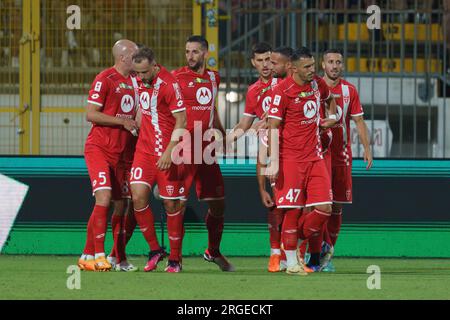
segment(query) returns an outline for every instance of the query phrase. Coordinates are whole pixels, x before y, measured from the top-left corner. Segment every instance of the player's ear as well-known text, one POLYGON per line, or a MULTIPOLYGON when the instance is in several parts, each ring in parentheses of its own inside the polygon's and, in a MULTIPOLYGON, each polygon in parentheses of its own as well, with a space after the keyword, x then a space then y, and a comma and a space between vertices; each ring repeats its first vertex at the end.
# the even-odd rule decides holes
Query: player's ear
POLYGON ((251 60, 252 66, 256 68, 255 62, 253 58, 251 60))

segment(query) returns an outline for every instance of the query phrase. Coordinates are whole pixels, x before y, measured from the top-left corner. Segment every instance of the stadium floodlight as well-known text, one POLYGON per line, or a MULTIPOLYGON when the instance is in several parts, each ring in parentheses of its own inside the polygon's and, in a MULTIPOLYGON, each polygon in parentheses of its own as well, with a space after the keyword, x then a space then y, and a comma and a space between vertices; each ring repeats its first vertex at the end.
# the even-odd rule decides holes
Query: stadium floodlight
POLYGON ((28 191, 29 187, 26 185, 1 174, 0 175, 0 253, 6 242, 17 215, 22 205, 28 191))

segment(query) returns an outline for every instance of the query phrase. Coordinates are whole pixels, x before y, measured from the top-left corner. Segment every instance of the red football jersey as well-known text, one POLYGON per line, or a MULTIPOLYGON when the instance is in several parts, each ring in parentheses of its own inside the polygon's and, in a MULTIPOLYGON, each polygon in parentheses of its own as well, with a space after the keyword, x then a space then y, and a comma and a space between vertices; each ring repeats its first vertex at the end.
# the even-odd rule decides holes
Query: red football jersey
POLYGON ((174 76, 163 67, 159 66, 160 70, 150 85, 140 81, 139 92, 140 109, 142 113, 142 119, 139 136, 136 148, 136 152, 143 152, 152 155, 161 156, 165 150, 171 139, 172 134, 176 121, 172 113, 180 112, 186 110, 179 85, 174 76))
POLYGON ((220 77, 218 72, 207 69, 206 68, 204 74, 198 74, 185 66, 172 72, 180 85, 186 107, 187 119, 187 124, 186 129, 192 131, 194 127, 194 121, 202 121, 202 130, 204 131, 213 127, 215 102, 217 98, 219 83, 220 85, 220 77))
POLYGON ((319 77, 315 77, 311 83, 301 86, 296 83, 292 77, 289 77, 276 86, 272 91, 272 100, 268 117, 282 120, 280 128, 280 159, 301 162, 312 161, 323 159, 319 130, 319 127, 321 100, 327 100, 331 94, 324 80, 319 77))
POLYGON ((247 91, 245 108, 244 113, 245 116, 253 117, 257 117, 262 120, 264 114, 269 108, 271 102, 271 98, 272 88, 279 82, 279 78, 271 78, 266 84, 260 79, 250 86, 247 91))
POLYGON ((349 166, 352 162, 352 155, 350 137, 350 120, 352 116, 359 116, 364 114, 356 88, 350 83, 342 79, 335 87, 330 89, 336 101, 337 107, 337 125, 332 128, 333 139, 331 144, 332 160, 332 166, 349 166))
MULTIPOLYGON (((103 113, 111 116, 134 119, 136 115, 138 94, 137 89, 137 82, 135 78, 130 75, 126 78, 119 73, 114 67, 110 67, 97 75, 91 87, 87 102, 94 105, 100 106, 103 113)), ((121 154, 127 145, 134 136, 122 126, 106 126, 93 123, 92 127, 88 135, 85 145, 95 145, 101 148, 106 152, 113 154, 121 154)))

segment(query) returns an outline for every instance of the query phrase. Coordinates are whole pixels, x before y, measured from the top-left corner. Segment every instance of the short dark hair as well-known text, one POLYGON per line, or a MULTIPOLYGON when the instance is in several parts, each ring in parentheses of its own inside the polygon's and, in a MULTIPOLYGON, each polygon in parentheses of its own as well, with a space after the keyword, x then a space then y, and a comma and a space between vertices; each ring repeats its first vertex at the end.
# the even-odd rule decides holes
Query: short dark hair
POLYGON ((311 52, 308 48, 305 47, 301 47, 301 48, 294 50, 294 51, 291 57, 291 61, 296 61, 302 58, 313 58, 313 56, 311 52))
POLYGON ((265 42, 260 42, 258 43, 257 43, 252 46, 251 56, 252 60, 255 56, 255 54, 260 54, 273 51, 271 45, 265 42))
POLYGON ((203 49, 208 50, 209 46, 208 42, 204 36, 200 35, 193 35, 187 38, 186 43, 191 42, 195 42, 200 43, 203 49))
POLYGON ((284 56, 290 60, 293 54, 294 50, 293 48, 285 46, 275 48, 272 52, 274 53, 278 53, 284 56))
POLYGON ((331 54, 339 54, 343 57, 344 56, 341 50, 336 48, 332 48, 328 49, 324 51, 322 56, 324 57, 325 55, 333 53, 331 54))
POLYGON ((154 62, 155 58, 155 56, 153 51, 151 48, 144 46, 138 49, 138 50, 132 57, 133 61, 137 62, 135 63, 139 63, 141 62, 145 59, 147 59, 149 63, 150 63, 154 62))

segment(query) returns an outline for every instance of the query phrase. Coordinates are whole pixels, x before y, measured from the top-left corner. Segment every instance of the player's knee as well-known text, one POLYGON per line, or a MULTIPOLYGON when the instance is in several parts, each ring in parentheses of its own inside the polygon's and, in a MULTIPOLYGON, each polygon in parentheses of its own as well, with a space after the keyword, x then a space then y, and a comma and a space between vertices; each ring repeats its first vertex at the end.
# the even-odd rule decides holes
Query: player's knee
POLYGON ((225 204, 224 200, 212 200, 214 201, 209 201, 208 203, 211 215, 214 216, 219 217, 224 215, 225 208, 225 204))
POLYGON ((343 208, 342 204, 334 203, 333 202, 332 208, 332 212, 337 213, 341 212, 342 210, 342 206, 343 208))
POLYGON ((147 205, 148 203, 148 194, 139 190, 138 192, 137 190, 134 192, 132 192, 132 196, 133 204, 134 208, 141 208, 147 205))
POLYGON ((325 204, 327 205, 319 205, 314 208, 316 209, 323 212, 330 213, 332 212, 332 206, 329 204, 325 204))
POLYGON ((181 206, 180 201, 170 200, 168 199, 163 200, 164 206, 167 212, 172 213, 179 211, 181 208, 181 206))
POLYGON ((109 190, 99 190, 95 192, 95 201, 96 205, 99 205, 107 207, 109 206, 112 198, 111 191, 109 190))

